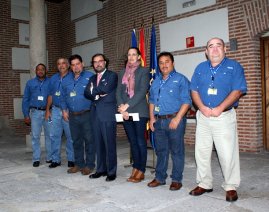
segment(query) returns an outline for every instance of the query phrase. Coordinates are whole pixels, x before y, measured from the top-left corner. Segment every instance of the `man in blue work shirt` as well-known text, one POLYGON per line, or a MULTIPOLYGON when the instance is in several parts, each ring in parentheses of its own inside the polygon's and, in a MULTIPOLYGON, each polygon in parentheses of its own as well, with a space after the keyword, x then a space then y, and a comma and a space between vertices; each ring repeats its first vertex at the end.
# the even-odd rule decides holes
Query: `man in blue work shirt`
POLYGON ((40 63, 36 67, 35 72, 36 70, 36 77, 28 81, 26 85, 22 102, 22 109, 24 116, 24 121, 26 125, 31 125, 32 145, 33 153, 33 157, 32 159, 34 167, 38 167, 40 164, 41 151, 40 144, 40 137, 43 125, 45 136, 46 162, 49 163, 51 162, 51 144, 49 136, 49 128, 48 123, 45 119, 45 115, 48 93, 49 95, 49 79, 46 77, 47 69, 45 65, 40 63))
POLYGON ((86 99, 84 95, 84 91, 88 83, 91 76, 93 76, 93 73, 84 70, 84 65, 81 56, 77 54, 70 56, 69 60, 70 66, 72 70, 72 74, 68 75, 62 86, 63 90, 63 94, 61 98, 61 107, 63 111, 63 116, 65 121, 69 121, 70 130, 73 142, 75 162, 75 166, 67 170, 68 173, 75 173, 80 171, 84 175, 88 175, 92 172, 95 167, 95 144, 93 139, 92 126, 90 112, 91 104, 91 100, 86 99))
POLYGON ((199 185, 190 192, 190 195, 197 196, 213 191, 213 181, 211 169, 211 158, 213 141, 216 149, 224 178, 223 188, 226 192, 226 201, 232 202, 238 199, 236 189, 240 183, 240 176, 239 153, 236 114, 235 109, 238 105, 238 101, 241 96, 247 92, 247 87, 244 74, 244 70, 240 64, 234 60, 225 57, 226 49, 223 39, 218 38, 212 38, 207 42, 206 53, 208 60, 201 63, 197 66, 191 80, 191 92, 193 101, 198 108, 196 116, 197 122, 196 131, 195 152, 195 156, 197 167, 197 173, 196 180, 199 185))
POLYGON ((69 72, 69 64, 67 58, 59 58, 57 61, 57 67, 59 72, 54 75, 50 78, 50 83, 49 87, 50 89, 47 106, 46 115, 46 120, 50 120, 50 135, 52 154, 52 162, 49 166, 50 168, 54 168, 61 165, 61 145, 63 130, 66 138, 66 152, 68 163, 68 167, 74 167, 74 156, 73 143, 69 126, 69 122, 64 120, 62 116, 62 111, 60 107, 61 104, 62 86, 63 83, 71 72, 69 72))
POLYGON ((171 174, 172 182, 170 186, 170 191, 179 190, 182 186, 182 180, 183 176, 185 152, 184 151, 184 136, 186 123, 186 119, 185 115, 189 108, 191 103, 189 84, 188 79, 174 69, 174 58, 172 54, 168 52, 162 52, 158 57, 158 62, 161 73, 161 76, 155 79, 150 89, 149 105, 150 121, 150 128, 154 133, 155 149, 157 157, 157 161, 155 179, 148 184, 149 187, 157 187, 166 183, 168 162, 169 158, 169 153, 170 151, 173 165, 171 174))

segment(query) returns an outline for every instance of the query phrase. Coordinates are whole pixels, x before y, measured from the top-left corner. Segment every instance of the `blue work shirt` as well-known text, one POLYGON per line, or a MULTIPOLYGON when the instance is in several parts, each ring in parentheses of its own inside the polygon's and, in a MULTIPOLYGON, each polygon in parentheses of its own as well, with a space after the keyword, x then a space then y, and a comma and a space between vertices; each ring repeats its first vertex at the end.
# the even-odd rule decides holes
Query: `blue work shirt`
POLYGON ((24 115, 24 117, 29 117, 30 108, 33 107, 44 108, 45 110, 47 103, 47 98, 49 94, 49 82, 50 82, 49 78, 46 77, 45 79, 41 81, 38 77, 36 77, 32 79, 27 81, 24 92, 24 94, 22 102, 22 111, 24 115))
POLYGON ((50 79, 49 91, 49 95, 52 96, 52 105, 58 107, 62 106, 61 105, 61 96, 63 92, 62 89, 62 85, 64 82, 68 77, 68 75, 73 75, 71 74, 73 73, 69 72, 62 78, 60 74, 61 73, 57 73, 53 75, 50 79))
POLYGON ((90 110, 91 104, 91 100, 86 99, 84 95, 84 91, 89 81, 90 77, 94 75, 92 72, 83 70, 80 75, 76 80, 73 71, 72 74, 68 75, 62 84, 62 87, 63 95, 61 95, 61 107, 63 110, 67 110, 67 109, 71 112, 78 112, 86 110, 90 110))
POLYGON ((154 114, 157 115, 165 115, 177 113, 180 109, 183 104, 191 104, 190 90, 189 85, 190 84, 188 79, 183 75, 173 70, 165 81, 162 77, 161 75, 154 80, 151 86, 150 91, 149 102, 150 104, 154 104, 154 114))
MULTIPOLYGON (((210 108, 214 108, 220 105, 232 91, 239 90, 244 94, 247 92, 247 86, 245 78, 244 71, 243 67, 236 61, 225 57, 221 63, 217 66, 213 68, 209 60, 201 63, 197 66, 192 77, 191 82, 191 90, 198 92, 201 99, 204 105, 210 108), (212 93, 212 89, 215 91, 212 93)), ((238 107, 238 101, 237 101, 230 107, 238 107)))

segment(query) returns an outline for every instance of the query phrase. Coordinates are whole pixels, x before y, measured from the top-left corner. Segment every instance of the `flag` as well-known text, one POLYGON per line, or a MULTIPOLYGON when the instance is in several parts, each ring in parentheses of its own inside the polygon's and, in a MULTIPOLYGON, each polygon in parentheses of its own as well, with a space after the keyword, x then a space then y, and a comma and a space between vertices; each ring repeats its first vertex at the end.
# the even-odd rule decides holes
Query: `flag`
POLYGON ((142 26, 139 32, 139 49, 141 53, 141 66, 144 67, 146 66, 146 57, 145 44, 144 31, 144 27, 142 26))
POLYGON ((157 60, 157 56, 156 39, 155 27, 156 26, 152 25, 151 35, 150 50, 150 85, 151 85, 154 79, 159 76, 159 73, 157 60))
MULTIPOLYGON (((151 34, 150 49, 150 85, 151 85, 154 79, 159 76, 159 73, 157 61, 157 54, 156 41, 156 37, 155 28, 153 24, 152 26, 151 34)), ((152 132, 149 128, 149 135, 152 148, 155 149, 154 132, 152 132)))
POLYGON ((137 47, 137 42, 135 29, 132 29, 131 40, 131 47, 137 47))

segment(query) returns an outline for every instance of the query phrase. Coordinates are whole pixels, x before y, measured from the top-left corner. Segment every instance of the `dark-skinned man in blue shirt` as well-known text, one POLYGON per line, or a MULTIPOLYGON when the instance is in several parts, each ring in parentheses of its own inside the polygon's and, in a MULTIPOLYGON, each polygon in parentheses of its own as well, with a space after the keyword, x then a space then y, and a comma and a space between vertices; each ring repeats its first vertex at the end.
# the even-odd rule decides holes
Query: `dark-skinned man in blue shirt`
POLYGON ((189 85, 188 79, 184 76, 176 71, 174 67, 174 58, 172 54, 168 52, 162 52, 158 57, 158 63, 161 75, 154 80, 150 90, 149 104, 150 122, 150 128, 154 133, 155 150, 157 157, 157 161, 155 179, 148 184, 149 187, 157 187, 166 183, 169 156, 169 152, 171 153, 172 163, 172 172, 171 176, 172 180, 170 187, 171 191, 179 190, 182 186, 182 182, 184 166, 184 159, 185 155, 184 150, 184 136, 186 123, 186 119, 185 115, 190 107, 191 101, 189 85))

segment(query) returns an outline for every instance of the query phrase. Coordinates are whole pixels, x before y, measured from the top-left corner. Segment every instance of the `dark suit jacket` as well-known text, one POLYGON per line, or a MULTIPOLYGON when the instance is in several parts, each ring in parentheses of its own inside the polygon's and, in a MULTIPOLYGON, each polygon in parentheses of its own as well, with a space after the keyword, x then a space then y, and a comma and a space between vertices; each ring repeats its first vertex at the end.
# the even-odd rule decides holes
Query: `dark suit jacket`
POLYGON ((97 115, 100 121, 115 121, 115 115, 117 112, 116 91, 118 78, 116 73, 112 71, 108 70, 106 70, 104 74, 103 74, 98 86, 97 85, 97 74, 91 77, 87 86, 84 93, 85 97, 93 101, 91 109, 92 110, 92 114, 97 115), (93 86, 92 92, 90 88, 92 82, 93 86), (95 98, 97 97, 98 99, 95 98))
POLYGON ((149 70, 146 68, 140 66, 135 72, 135 84, 134 95, 131 99, 126 92, 126 85, 122 85, 122 79, 125 72, 125 70, 123 70, 119 73, 117 91, 117 95, 116 93, 117 99, 117 105, 129 103, 129 109, 128 107, 127 112, 132 113, 139 113, 139 116, 148 118, 149 116, 149 112, 148 105, 146 97, 147 91, 148 93, 149 83, 149 70))

